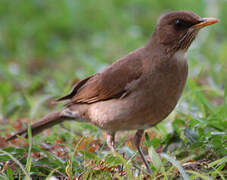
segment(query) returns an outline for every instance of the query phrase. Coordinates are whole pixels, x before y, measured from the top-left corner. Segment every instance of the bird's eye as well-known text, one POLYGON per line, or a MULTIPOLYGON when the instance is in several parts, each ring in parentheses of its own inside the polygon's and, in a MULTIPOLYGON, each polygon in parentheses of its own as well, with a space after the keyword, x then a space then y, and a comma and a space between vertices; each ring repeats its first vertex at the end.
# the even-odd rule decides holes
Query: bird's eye
POLYGON ((174 27, 175 25, 176 30, 183 30, 188 28, 192 26, 194 24, 191 22, 180 19, 176 19, 174 22, 174 27))

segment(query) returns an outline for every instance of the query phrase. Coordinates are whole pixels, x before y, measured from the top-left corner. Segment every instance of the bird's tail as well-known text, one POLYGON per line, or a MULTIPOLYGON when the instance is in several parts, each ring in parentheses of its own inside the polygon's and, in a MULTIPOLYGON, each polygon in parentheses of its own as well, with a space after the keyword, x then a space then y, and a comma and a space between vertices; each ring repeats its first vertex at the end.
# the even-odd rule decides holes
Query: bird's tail
MULTIPOLYGON (((36 135, 46 129, 51 127, 55 125, 63 122, 63 121, 68 119, 67 117, 61 116, 61 113, 59 112, 52 112, 54 113, 50 113, 45 116, 39 121, 31 125, 31 131, 33 136, 36 135)), ((10 137, 5 140, 8 141, 15 139, 16 137, 17 139, 17 136, 25 135, 26 137, 28 136, 27 131, 28 133, 28 128, 24 128, 16 133, 10 137)))

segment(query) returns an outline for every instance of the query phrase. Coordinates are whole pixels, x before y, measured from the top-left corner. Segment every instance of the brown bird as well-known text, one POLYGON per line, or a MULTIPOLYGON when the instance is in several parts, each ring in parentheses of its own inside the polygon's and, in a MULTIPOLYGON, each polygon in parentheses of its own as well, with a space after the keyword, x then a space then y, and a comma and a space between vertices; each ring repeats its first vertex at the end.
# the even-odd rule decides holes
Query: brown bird
MULTIPOLYGON (((121 58, 101 72, 90 76, 87 78, 76 83, 69 94, 56 101, 69 100, 62 110, 48 114, 39 121, 31 125, 32 134, 35 135, 46 129, 66 120, 74 120, 80 122, 89 122, 97 126, 107 132, 107 144, 111 151, 115 152, 115 134, 117 131, 130 130, 137 130, 134 139, 135 146, 138 150, 140 155, 148 170, 149 170, 149 164, 145 158, 140 146, 141 140, 145 129, 154 126, 169 115, 176 105, 181 95, 185 85, 188 73, 188 67, 186 53, 189 47, 197 35, 200 29, 204 27, 218 22, 218 20, 213 18, 202 18, 192 12, 184 11, 175 11, 162 15, 149 42, 144 46, 136 50, 121 58)), ((19 135, 27 134, 27 127, 6 140, 13 140, 19 135)))

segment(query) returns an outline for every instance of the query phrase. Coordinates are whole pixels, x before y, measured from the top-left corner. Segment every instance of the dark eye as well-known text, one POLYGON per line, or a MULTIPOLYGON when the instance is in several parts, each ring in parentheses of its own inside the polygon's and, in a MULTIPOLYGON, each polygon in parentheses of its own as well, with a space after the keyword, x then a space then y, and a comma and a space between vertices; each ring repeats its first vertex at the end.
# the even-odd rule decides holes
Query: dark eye
POLYGON ((174 21, 174 25, 177 31, 178 30, 183 30, 188 28, 192 26, 194 24, 192 22, 183 20, 181 19, 177 19, 174 21))

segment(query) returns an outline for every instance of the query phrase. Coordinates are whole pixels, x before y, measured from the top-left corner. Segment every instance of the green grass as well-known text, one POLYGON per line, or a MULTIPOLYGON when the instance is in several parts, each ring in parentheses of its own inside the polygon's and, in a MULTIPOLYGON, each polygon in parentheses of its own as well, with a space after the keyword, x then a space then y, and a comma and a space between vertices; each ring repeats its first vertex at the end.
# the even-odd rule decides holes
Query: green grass
POLYGON ((48 0, 43 1, 33 0, 10 1, 2 0, 0 4, 0 142, 0 179, 22 179, 26 178, 39 179, 45 179, 49 176, 88 179, 110 179, 114 177, 121 179, 178 179, 183 178, 198 179, 227 179, 227 55, 227 20, 227 2, 223 0, 217 1, 192 0, 172 1, 163 2, 159 1, 135 0, 121 1, 89 0, 85 1, 63 0, 58 1, 48 0), (57 126, 37 136, 27 140, 22 138, 9 144, 4 142, 5 137, 10 133, 21 128, 28 122, 37 120, 48 112, 61 108, 63 104, 53 104, 51 100, 66 94, 76 81, 101 70, 109 64, 133 50, 145 44, 151 36, 158 17, 167 10, 191 10, 203 17, 208 16, 213 16, 220 19, 220 23, 202 30, 188 52, 190 72, 184 93, 178 105, 174 111, 167 119, 156 126, 146 131, 142 149, 150 156, 153 175, 148 174, 130 139, 133 133, 123 133, 118 137, 117 149, 125 155, 112 156, 105 143, 105 133, 93 125, 67 122, 62 126, 57 126))

